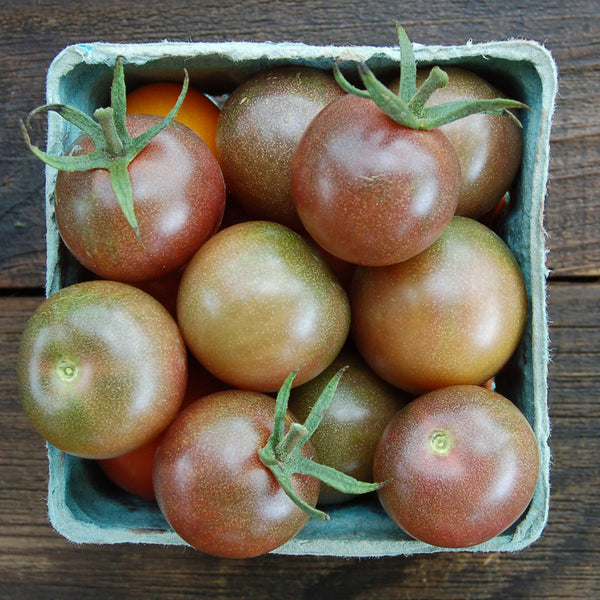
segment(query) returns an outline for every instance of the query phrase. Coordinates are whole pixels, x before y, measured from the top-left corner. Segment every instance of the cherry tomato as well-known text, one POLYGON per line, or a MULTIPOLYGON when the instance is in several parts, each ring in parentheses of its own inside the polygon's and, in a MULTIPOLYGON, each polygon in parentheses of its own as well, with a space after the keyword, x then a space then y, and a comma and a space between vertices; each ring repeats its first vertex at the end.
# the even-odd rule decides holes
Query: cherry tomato
POLYGON ((316 242, 334 255, 348 262, 362 265, 381 266, 403 261, 422 251, 437 239, 452 218, 458 201, 460 166, 455 148, 440 130, 422 131, 401 126, 381 111, 372 100, 348 94, 329 104, 313 120, 302 138, 292 161, 291 182, 293 199, 302 223, 316 242))
MULTIPOLYGON (((461 170, 461 181, 460 194, 456 210, 457 215, 478 218, 493 209, 508 190, 519 168, 521 160, 523 137, 522 127, 516 119, 490 114, 477 113, 439 127, 450 140, 458 153, 461 170)), ((443 67, 449 78, 448 84, 434 93, 427 103, 427 107, 455 101, 486 99, 505 97, 498 89, 473 72, 457 67, 443 67)), ((417 71, 417 85, 422 84, 429 72, 430 68, 417 71)), ((397 80, 389 86, 393 89, 399 88, 397 80)))
MULTIPOLYGON (((309 516, 291 500, 258 455, 258 450, 264 447, 273 429, 275 410, 275 399, 257 392, 226 390, 205 397, 192 404, 182 412, 164 434, 156 454, 154 472, 154 484, 159 505, 165 517, 176 532, 188 543, 201 551, 222 557, 241 558, 260 555, 275 549, 291 538, 305 525, 309 516)), ((292 475, 291 482, 297 494, 310 505, 316 506, 320 482, 312 476, 292 475)), ((312 447, 308 441, 301 450, 306 457, 314 458, 312 447)), ((286 430, 293 419, 289 412, 286 421, 286 430)))
MULTIPOLYGON (((153 469, 155 453, 163 434, 162 432, 158 436, 143 446, 131 452, 111 458, 99 460, 98 464, 108 478, 121 488, 134 495, 149 500, 156 500, 153 483, 153 469)), ((192 358, 188 362, 188 375, 186 391, 181 406, 181 410, 203 396, 224 389, 224 385, 213 377, 192 358)))
MULTIPOLYGON (((334 468, 361 481, 373 482, 372 463, 376 445, 386 426, 399 409, 410 399, 409 395, 386 383, 373 372, 351 345, 347 345, 329 367, 314 379, 292 390, 288 407, 301 422, 305 421, 311 410, 315 400, 335 373, 342 367, 346 367, 330 406, 326 410, 318 427, 310 438, 320 463, 334 468)), ((319 504, 335 504, 352 499, 354 495, 341 492, 323 483, 319 495, 319 504)))
POLYGON ((318 69, 303 67, 285 67, 259 73, 238 87, 225 102, 219 118, 217 132, 217 148, 219 161, 223 170, 228 190, 245 210, 257 218, 272 220, 296 229, 301 227, 292 199, 289 180, 292 156, 303 133, 311 121, 324 106, 344 93, 329 73, 318 69))
POLYGON ((139 448, 125 454, 116 457, 98 460, 98 464, 107 477, 120 488, 140 498, 152 501, 156 500, 153 483, 152 472, 156 450, 161 438, 160 433, 157 437, 139 448))
POLYGON ((463 217, 454 217, 440 238, 428 249, 409 260, 398 264, 379 268, 358 267, 350 290, 353 324, 353 335, 359 350, 373 370, 390 383, 413 393, 419 393, 454 384, 482 384, 501 369, 516 349, 524 329, 527 312, 527 299, 525 285, 518 263, 507 245, 492 231, 477 221, 463 217))
MULTIPOLYGON (((176 116, 177 121, 187 126, 197 133, 208 146, 215 155, 216 149, 215 141, 217 122, 220 112, 219 107, 204 94, 193 88, 188 88, 185 99, 176 116)), ((181 91, 181 84, 166 82, 157 82, 143 85, 130 92, 127 96, 127 112, 133 114, 137 113, 164 116, 168 114, 175 104, 181 91)))
MULTIPOLYGON (((77 172, 59 171, 56 182, 55 199, 56 220, 62 238, 73 255, 88 269, 106 279, 133 282, 157 278, 183 265, 218 227, 223 215, 225 200, 225 187, 220 167, 209 149, 194 132, 178 123, 173 123, 151 140, 128 166, 133 189, 134 207, 139 225, 140 239, 129 225, 118 204, 112 190, 108 171, 100 169, 77 172)), ((140 134, 162 119, 151 115, 127 115, 127 130, 132 137, 140 134)), ((71 155, 89 154, 94 148, 88 135, 82 135, 69 151, 71 155)))
POLYGON ((468 547, 487 541, 504 531, 516 521, 529 505, 535 490, 539 473, 539 453, 536 438, 528 422, 515 405, 498 393, 476 386, 453 386, 433 391, 413 401, 400 410, 386 429, 377 447, 373 468, 376 481, 389 481, 377 493, 385 510, 392 520, 411 536, 435 546, 454 548, 468 547))
POLYGON ((330 364, 343 346, 349 332, 350 312, 347 295, 325 262, 300 235, 280 224, 263 221, 252 221, 234 225, 218 233, 202 246, 187 266, 179 288, 177 304, 178 321, 187 344, 197 359, 217 378, 235 387, 265 392, 277 391, 291 372, 303 366, 294 384, 298 385, 314 377, 330 364))
POLYGON ((18 358, 18 373, 20 397, 25 412, 36 429, 44 438, 60 450, 85 458, 106 458, 132 451, 153 439, 170 423, 180 407, 185 391, 187 372, 186 349, 176 323, 163 306, 146 293, 126 284, 109 281, 89 281, 64 288, 44 301, 31 317, 24 331, 18 358))
POLYGON ((345 261, 330 253, 317 243, 305 230, 300 230, 300 235, 312 245, 316 252, 320 254, 331 268, 338 280, 345 290, 348 290, 356 267, 356 265, 345 261))
POLYGON ((185 265, 173 271, 172 271, 161 277, 144 281, 131 283, 135 286, 149 294, 165 306, 172 316, 176 318, 176 301, 178 288, 185 266, 185 265))

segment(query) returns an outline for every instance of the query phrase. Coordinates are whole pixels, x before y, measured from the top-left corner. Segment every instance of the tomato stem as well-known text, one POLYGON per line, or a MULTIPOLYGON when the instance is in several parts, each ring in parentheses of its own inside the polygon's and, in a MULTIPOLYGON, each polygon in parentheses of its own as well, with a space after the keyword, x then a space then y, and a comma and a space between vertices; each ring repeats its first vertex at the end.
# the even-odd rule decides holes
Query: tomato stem
POLYGON ((115 156, 120 156, 123 154, 124 144, 119 135, 115 124, 114 111, 111 107, 106 108, 99 108, 94 112, 94 116, 102 128, 107 149, 107 151, 111 153, 115 156))
POLYGON ((46 164, 62 171, 86 171, 92 169, 104 169, 109 171, 112 189, 124 215, 140 240, 140 233, 135 215, 131 181, 129 176, 128 165, 147 145, 152 139, 172 122, 183 102, 189 86, 189 75, 185 68, 182 90, 174 107, 164 119, 137 137, 131 138, 126 129, 126 91, 124 75, 123 58, 119 56, 115 61, 111 94, 111 106, 97 109, 94 113, 96 121, 77 108, 62 104, 47 104, 34 109, 20 125, 27 145, 34 154, 46 164), (51 111, 57 113, 90 137, 96 149, 88 155, 55 156, 48 154, 32 144, 28 131, 32 117, 38 114, 51 111))
POLYGON ((448 432, 440 430, 436 430, 431 432, 428 438, 429 445, 434 454, 441 456, 447 456, 451 451, 454 445, 454 441, 448 432))
POLYGON ((283 432, 291 387, 298 370, 289 375, 277 395, 273 431, 266 444, 258 453, 263 464, 269 468, 289 498, 312 517, 322 520, 328 520, 329 516, 324 512, 308 504, 297 495, 291 482, 293 474, 310 475, 342 492, 352 494, 359 494, 375 491, 381 484, 361 482, 335 469, 315 462, 301 453, 301 449, 317 428, 322 419, 324 411, 328 408, 332 401, 345 368, 341 368, 327 384, 314 405, 304 424, 292 423, 286 433, 283 432))
POLYGON ((528 106, 516 100, 501 98, 485 100, 466 100, 448 103, 426 108, 425 105, 433 93, 448 84, 448 74, 438 66, 434 66, 425 82, 417 89, 416 83, 417 67, 413 47, 405 31, 400 24, 396 24, 401 56, 401 68, 399 89, 397 94, 378 80, 366 63, 358 63, 358 72, 365 89, 358 88, 347 81, 336 63, 333 68, 334 77, 345 92, 370 99, 386 114, 400 125, 414 129, 430 130, 475 113, 502 115, 506 114, 515 119, 512 109, 525 109, 530 110, 528 106))
POLYGON ((434 66, 427 78, 415 93, 409 102, 409 108, 417 115, 422 116, 425 105, 435 91, 446 86, 449 80, 447 73, 437 66, 434 66))
POLYGON ((58 363, 56 367, 56 371, 60 380, 66 383, 70 382, 77 378, 78 374, 78 369, 77 365, 73 361, 66 359, 61 359, 58 363))
POLYGON ((294 449, 308 433, 307 429, 304 425, 297 423, 292 423, 287 433, 279 443, 275 450, 275 456, 284 458, 291 455, 294 449))

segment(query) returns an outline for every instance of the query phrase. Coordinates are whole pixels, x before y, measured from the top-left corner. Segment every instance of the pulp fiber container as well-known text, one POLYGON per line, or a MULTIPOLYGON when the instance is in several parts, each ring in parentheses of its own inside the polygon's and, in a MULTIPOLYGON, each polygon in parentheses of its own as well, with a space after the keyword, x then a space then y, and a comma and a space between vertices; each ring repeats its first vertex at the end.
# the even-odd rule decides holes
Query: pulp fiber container
MULTIPOLYGON (((541 473, 532 503, 517 523, 499 536, 468 551, 516 551, 535 541, 541 534, 547 519, 549 500, 549 424, 547 398, 548 345, 545 285, 546 278, 543 209, 548 173, 550 130, 557 85, 556 67, 549 52, 536 42, 514 40, 458 46, 414 46, 419 65, 461 66, 479 73, 511 96, 526 103, 532 112, 523 111, 524 147, 522 166, 511 195, 511 209, 498 230, 512 249, 521 266, 527 286, 529 310, 525 333, 515 355, 497 378, 497 388, 523 411, 537 435, 541 457, 541 473)), ((211 95, 224 96, 255 72, 282 65, 304 65, 331 70, 334 61, 347 61, 342 68, 350 79, 356 72, 355 60, 366 60, 375 73, 384 76, 399 73, 399 48, 314 46, 296 43, 188 43, 162 42, 146 44, 82 44, 66 47, 50 65, 47 80, 47 102, 72 104, 90 114, 99 106, 108 106, 115 57, 124 56, 128 91, 140 84, 156 80, 182 81, 183 66, 189 71, 192 85, 211 95)), ((48 508, 50 521, 57 531, 75 543, 145 543, 177 545, 186 543, 171 530, 156 505, 133 497, 113 487, 93 462, 69 456, 48 446, 49 474, 48 508)), ((297 536, 274 552, 293 555, 323 555, 370 557, 436 552, 440 549, 409 538, 384 513, 373 494, 329 510, 330 522, 310 521, 297 536)), ((47 295, 77 281, 83 273, 59 239, 54 213, 55 169, 46 168, 47 248, 47 295)), ((49 116, 48 152, 62 154, 80 132, 52 112, 49 116)))

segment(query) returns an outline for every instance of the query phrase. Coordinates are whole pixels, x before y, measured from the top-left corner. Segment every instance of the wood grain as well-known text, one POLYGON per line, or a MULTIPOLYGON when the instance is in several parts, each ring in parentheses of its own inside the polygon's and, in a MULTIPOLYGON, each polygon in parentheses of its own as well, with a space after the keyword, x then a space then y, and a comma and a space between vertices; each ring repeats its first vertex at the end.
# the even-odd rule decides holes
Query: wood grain
POLYGON ((600 264, 599 208, 600 170, 600 19, 597 0, 548 1, 526 0, 511 5, 495 0, 416 0, 408 5, 386 0, 336 2, 331 0, 219 2, 121 2, 83 3, 72 0, 19 1, 0 1, 0 79, 4 96, 0 116, 0 598, 103 600, 130 598, 294 598, 311 600, 341 598, 352 600, 450 598, 575 600, 600 597, 600 560, 597 536, 600 530, 600 473, 596 453, 599 432, 600 264), (272 556, 243 561, 224 561, 181 547, 135 546, 75 546, 55 533, 46 520, 47 464, 44 443, 31 428, 18 403, 15 363, 21 332, 30 314, 41 301, 45 269, 43 196, 44 178, 42 164, 27 153, 17 121, 44 101, 45 72, 53 57, 67 44, 88 41, 142 42, 164 40, 289 40, 316 43, 395 45, 393 21, 399 18, 415 42, 452 44, 514 37, 540 40, 552 51, 560 70, 559 95, 552 134, 550 175, 545 217, 552 274, 549 289, 552 358, 549 380, 553 462, 550 519, 541 539, 521 553, 478 555, 467 553, 370 560, 272 556))

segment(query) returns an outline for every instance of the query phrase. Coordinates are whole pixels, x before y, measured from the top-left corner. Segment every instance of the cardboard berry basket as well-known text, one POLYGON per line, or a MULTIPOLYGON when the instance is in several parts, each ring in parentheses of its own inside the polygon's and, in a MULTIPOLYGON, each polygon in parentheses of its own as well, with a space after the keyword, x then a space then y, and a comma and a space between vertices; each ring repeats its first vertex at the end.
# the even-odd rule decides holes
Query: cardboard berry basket
MULTIPOLYGON (((549 52, 535 42, 515 40, 458 46, 414 46, 419 65, 461 66, 476 71, 514 98, 526 103, 532 110, 523 114, 524 148, 522 167, 511 195, 510 210, 498 230, 518 258, 528 291, 529 310, 525 333, 515 355, 497 378, 497 389, 517 404, 527 417, 538 439, 541 457, 541 472, 534 498, 523 516, 509 529, 489 542, 467 549, 471 551, 517 551, 539 538, 546 522, 549 503, 549 424, 547 400, 547 372, 548 350, 545 282, 546 278, 543 209, 548 173, 550 130, 557 84, 556 67, 549 52)), ((108 105, 115 57, 124 56, 128 90, 141 83, 158 80, 182 81, 184 67, 188 69, 193 86, 219 97, 231 92, 238 84, 260 70, 287 64, 314 66, 330 70, 335 61, 365 60, 377 75, 398 74, 400 49, 393 47, 340 47, 282 43, 160 43, 128 45, 99 43, 73 45, 64 49, 52 62, 47 76, 47 102, 72 104, 90 114, 98 107, 108 105)), ((58 532, 75 543, 129 543, 185 544, 170 528, 156 505, 118 491, 101 473, 95 463, 66 455, 49 445, 49 479, 48 508, 51 523, 58 532)), ((436 552, 441 550, 407 537, 385 514, 374 494, 329 510, 330 522, 310 521, 297 536, 274 552, 293 555, 323 555, 371 557, 436 552)), ((79 280, 81 271, 60 240, 54 216, 55 169, 46 167, 47 250, 47 295, 79 280)), ((61 155, 80 132, 57 115, 49 113, 48 152, 61 155)), ((347 61, 342 68, 351 77, 356 65, 347 61)))

